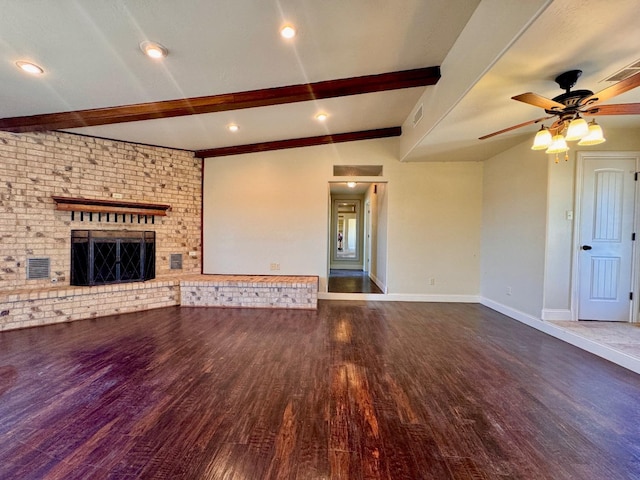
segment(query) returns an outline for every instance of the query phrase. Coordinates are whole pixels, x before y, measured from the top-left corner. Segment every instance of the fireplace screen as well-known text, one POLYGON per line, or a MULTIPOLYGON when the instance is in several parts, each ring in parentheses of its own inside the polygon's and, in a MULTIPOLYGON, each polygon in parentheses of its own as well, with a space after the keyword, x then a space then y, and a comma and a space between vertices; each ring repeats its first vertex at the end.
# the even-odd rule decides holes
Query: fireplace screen
POLYGON ((143 281, 155 278, 155 232, 151 231, 71 230, 71 285, 94 285, 143 281))

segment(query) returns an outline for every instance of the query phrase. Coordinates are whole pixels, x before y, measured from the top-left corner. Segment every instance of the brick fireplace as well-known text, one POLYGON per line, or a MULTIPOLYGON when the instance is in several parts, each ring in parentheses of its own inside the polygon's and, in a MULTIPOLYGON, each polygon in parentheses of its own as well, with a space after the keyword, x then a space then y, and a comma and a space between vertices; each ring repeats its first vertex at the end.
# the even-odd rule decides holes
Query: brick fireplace
POLYGON ((0 164, 4 165, 0 186, 0 322, 0 330, 72 320, 179 304, 179 290, 175 282, 176 276, 200 274, 201 161, 189 152, 101 139, 59 132, 19 134, 0 132, 0 164), (71 286, 71 232, 79 230, 117 230, 155 231, 155 280, 123 284, 108 283, 87 287, 71 286), (92 214, 76 214, 58 209, 54 200, 56 196, 144 204, 166 203, 172 206, 165 216, 152 212, 148 218, 128 215, 125 223, 122 216, 92 214), (33 279, 28 278, 27 267, 33 259, 49 261, 45 276, 33 279), (171 255, 180 255, 184 259, 179 270, 171 270, 171 255))

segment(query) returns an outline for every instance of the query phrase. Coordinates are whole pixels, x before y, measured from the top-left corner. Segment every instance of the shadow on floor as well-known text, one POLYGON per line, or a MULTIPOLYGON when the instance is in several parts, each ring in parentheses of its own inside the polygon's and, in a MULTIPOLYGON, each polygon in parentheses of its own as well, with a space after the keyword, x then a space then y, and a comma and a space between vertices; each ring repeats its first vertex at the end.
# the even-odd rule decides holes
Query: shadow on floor
POLYGON ((353 270, 331 269, 329 275, 328 292, 337 293, 367 293, 382 294, 381 289, 369 278, 368 273, 361 270, 353 270))

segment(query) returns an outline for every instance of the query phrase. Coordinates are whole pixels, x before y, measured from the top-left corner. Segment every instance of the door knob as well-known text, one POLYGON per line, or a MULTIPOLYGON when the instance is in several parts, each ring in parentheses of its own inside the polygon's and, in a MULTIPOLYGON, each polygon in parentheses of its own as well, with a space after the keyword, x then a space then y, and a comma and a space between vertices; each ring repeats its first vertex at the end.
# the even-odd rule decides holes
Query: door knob
POLYGON ((592 248, 592 246, 588 245, 584 245, 580 248, 583 250, 588 251, 586 250, 591 250, 592 248))

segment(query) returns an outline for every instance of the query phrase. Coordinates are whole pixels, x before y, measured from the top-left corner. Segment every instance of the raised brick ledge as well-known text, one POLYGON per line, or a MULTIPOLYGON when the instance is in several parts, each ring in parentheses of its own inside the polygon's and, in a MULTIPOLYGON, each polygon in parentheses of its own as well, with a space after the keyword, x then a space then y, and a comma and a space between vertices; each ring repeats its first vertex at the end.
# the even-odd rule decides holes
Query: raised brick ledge
POLYGON ((179 281, 173 278, 160 278, 144 282, 139 282, 88 287, 68 286, 54 286, 30 290, 16 290, 0 294, 0 331, 53 324, 78 320, 179 305, 180 303, 179 281))
POLYGON ((14 290, 0 293, 0 331, 37 326, 178 305, 190 307, 196 306, 254 308, 317 309, 318 276, 213 275, 165 276, 148 281, 87 287, 62 285, 32 289, 14 290))
POLYGON ((93 295, 105 293, 130 291, 178 286, 206 286, 214 284, 229 286, 247 287, 256 284, 271 287, 315 288, 317 293, 318 281, 318 276, 282 276, 260 275, 191 275, 189 276, 162 277, 147 281, 95 286, 74 286, 66 285, 45 287, 36 289, 19 289, 0 292, 0 303, 5 303, 52 298, 93 295))
POLYGON ((318 276, 237 275, 198 275, 180 279, 181 305, 189 307, 213 307, 256 308, 317 309, 318 276))
POLYGON ((179 286, 179 278, 160 278, 143 282, 136 282, 106 285, 92 286, 73 286, 67 285, 46 287, 35 289, 20 289, 0 292, 0 304, 15 302, 74 296, 75 297, 107 293, 124 292, 139 290, 179 286))
POLYGON ((271 287, 317 287, 318 283, 318 276, 307 276, 301 275, 293 276, 271 275, 234 275, 212 274, 201 275, 185 276, 180 279, 181 285, 190 286, 205 286, 213 284, 217 284, 233 286, 249 286, 247 284, 266 284, 271 287))

